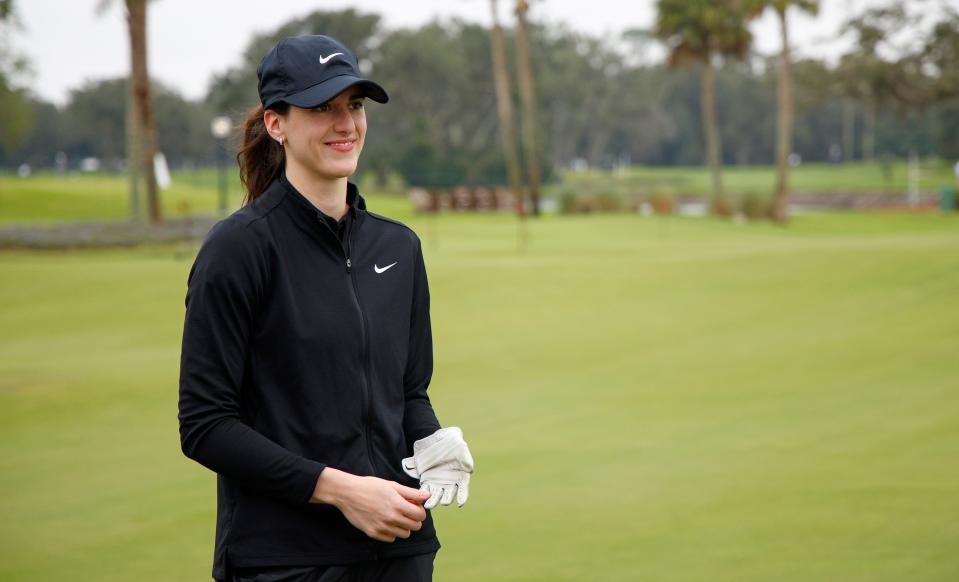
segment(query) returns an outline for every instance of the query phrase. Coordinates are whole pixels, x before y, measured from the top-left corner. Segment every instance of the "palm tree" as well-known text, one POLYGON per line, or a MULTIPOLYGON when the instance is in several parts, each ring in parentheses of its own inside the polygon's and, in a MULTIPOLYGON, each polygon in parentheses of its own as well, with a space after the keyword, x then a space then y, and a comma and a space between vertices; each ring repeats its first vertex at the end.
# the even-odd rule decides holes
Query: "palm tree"
POLYGON ((522 219, 524 215, 523 193, 521 185, 519 157, 513 131, 513 108, 508 69, 506 65, 505 46, 502 29, 499 24, 497 8, 497 0, 490 0, 492 15, 491 46, 497 105, 503 145, 507 163, 509 183, 516 203, 516 213, 522 219))
POLYGON ((743 59, 750 47, 753 38, 748 28, 749 21, 761 11, 761 5, 751 0, 658 0, 657 9, 656 35, 666 43, 669 51, 668 63, 673 67, 682 67, 697 64, 702 65, 701 113, 705 136, 706 156, 710 170, 714 205, 718 207, 725 203, 721 177, 721 142, 715 114, 715 76, 714 61, 717 57, 730 56, 743 59))
MULTIPOLYGON (((138 205, 138 176, 141 171, 146 183, 148 213, 152 223, 162 222, 162 215, 154 167, 154 160, 156 152, 156 133, 149 79, 147 60, 146 20, 148 0, 125 0, 126 14, 131 51, 131 71, 128 85, 130 110, 127 119, 133 122, 128 130, 128 165, 131 176, 131 211, 136 220, 138 205)), ((103 14, 114 0, 101 0, 97 6, 97 12, 103 14)))
MULTIPOLYGON (((888 36, 910 25, 910 18, 903 6, 892 6, 885 8, 876 8, 868 10, 861 15, 846 22, 842 28, 842 34, 852 34, 853 47, 840 58, 837 71, 844 97, 844 114, 847 110, 849 128, 844 132, 850 159, 852 154, 854 138, 852 116, 858 109, 862 114, 861 153, 863 161, 874 161, 875 143, 875 125, 878 108, 891 106, 898 91, 901 96, 905 90, 913 97, 922 93, 922 83, 912 79, 908 80, 899 77, 896 70, 902 70, 894 63, 883 59, 881 45, 886 44, 888 36)), ((914 100, 907 97, 907 102, 914 100)))
POLYGON ((533 215, 538 217, 540 209, 539 207, 540 171, 537 151, 535 129, 536 123, 535 100, 528 46, 528 28, 526 16, 529 6, 527 0, 517 0, 515 10, 517 21, 516 39, 519 85, 524 110, 523 123, 523 134, 526 151, 526 157, 530 195, 533 215))
POLYGON ((148 211, 151 223, 158 223, 162 221, 158 190, 154 168, 154 160, 156 149, 156 134, 147 63, 146 24, 147 0, 126 0, 128 19, 128 27, 131 46, 131 80, 133 88, 134 107, 139 135, 139 149, 142 161, 142 170, 146 182, 148 211))
POLYGON ((769 0, 769 6, 775 10, 779 19, 781 29, 782 45, 780 59, 778 84, 777 147, 777 182, 774 203, 772 209, 772 218, 778 222, 785 222, 788 218, 788 199, 789 195, 788 176, 788 160, 792 147, 792 129, 794 114, 792 96, 792 83, 787 14, 788 7, 793 6, 813 15, 818 12, 819 0, 769 0))

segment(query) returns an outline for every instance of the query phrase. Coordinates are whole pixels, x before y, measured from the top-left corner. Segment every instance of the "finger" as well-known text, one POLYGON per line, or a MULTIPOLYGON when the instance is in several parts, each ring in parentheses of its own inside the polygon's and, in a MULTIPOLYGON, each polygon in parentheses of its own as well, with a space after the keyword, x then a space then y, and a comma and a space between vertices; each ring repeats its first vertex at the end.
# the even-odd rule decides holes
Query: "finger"
POLYGON ((458 484, 458 488, 456 497, 458 506, 461 507, 465 504, 468 498, 468 479, 465 479, 458 484))
MULTIPOLYGON (((402 514, 396 514, 389 522, 389 527, 399 527, 405 529, 417 530, 422 522, 409 518, 402 514)), ((424 515, 426 514, 426 510, 420 508, 424 515)))
POLYGON ((404 517, 413 521, 422 522, 426 517, 426 512, 422 505, 418 503, 407 502, 405 503, 399 504, 399 510, 404 517))
POLYGON ((406 539, 410 537, 411 533, 408 529, 396 527, 392 527, 388 530, 390 536, 394 538, 394 539, 389 541, 395 541, 395 539, 406 539))
POLYGON ((444 486, 442 497, 440 503, 447 506, 452 502, 456 488, 456 485, 451 485, 444 486))
POLYGON ((423 494, 422 489, 417 489, 405 486, 395 482, 391 481, 389 482, 399 494, 410 501, 421 502, 428 497, 423 494))

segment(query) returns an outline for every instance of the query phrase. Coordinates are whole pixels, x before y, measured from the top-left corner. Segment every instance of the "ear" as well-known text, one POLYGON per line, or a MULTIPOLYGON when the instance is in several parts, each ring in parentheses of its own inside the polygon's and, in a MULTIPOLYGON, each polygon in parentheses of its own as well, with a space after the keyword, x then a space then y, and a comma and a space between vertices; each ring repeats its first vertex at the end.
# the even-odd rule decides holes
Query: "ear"
POLYGON ((266 109, 263 114, 263 119, 265 127, 267 131, 273 139, 278 139, 284 135, 284 118, 272 109, 266 109))

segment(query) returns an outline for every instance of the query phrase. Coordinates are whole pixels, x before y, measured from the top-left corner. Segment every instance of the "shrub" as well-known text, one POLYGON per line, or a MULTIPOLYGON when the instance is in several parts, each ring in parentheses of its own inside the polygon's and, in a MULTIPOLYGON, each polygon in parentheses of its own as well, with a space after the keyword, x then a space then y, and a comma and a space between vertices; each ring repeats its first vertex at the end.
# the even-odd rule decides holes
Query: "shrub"
POLYGON ((614 212, 622 209, 622 201, 619 196, 611 192, 605 192, 597 194, 579 194, 572 190, 563 190, 559 195, 559 208, 562 213, 581 213, 604 212, 614 212))
POLYGON ((622 200, 618 195, 612 192, 603 192, 595 195, 595 207, 598 212, 615 212, 621 210, 622 206, 622 200))
POLYGON ((576 201, 577 197, 574 191, 565 189, 560 192, 558 197, 559 209, 561 213, 567 214, 575 212, 576 201))
POLYGON ((670 195, 659 193, 655 193, 650 196, 649 202, 657 214, 671 214, 674 210, 674 201, 670 195))
POLYGON ((741 201, 741 209, 744 215, 750 220, 762 220, 771 216, 772 208, 772 201, 768 198, 754 193, 750 193, 743 197, 741 201))
POLYGON ((710 208, 710 214, 723 217, 730 217, 734 215, 736 211, 735 205, 727 198, 720 199, 715 199, 711 200, 709 208, 710 208))

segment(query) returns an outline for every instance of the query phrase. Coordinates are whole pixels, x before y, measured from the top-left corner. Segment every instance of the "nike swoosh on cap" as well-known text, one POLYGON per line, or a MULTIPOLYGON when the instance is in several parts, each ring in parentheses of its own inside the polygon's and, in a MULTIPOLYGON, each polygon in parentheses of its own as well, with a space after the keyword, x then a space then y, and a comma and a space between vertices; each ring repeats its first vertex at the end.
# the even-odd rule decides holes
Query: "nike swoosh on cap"
POLYGON ((397 264, 397 262, 395 262, 382 268, 379 268, 375 263, 374 266, 374 271, 379 274, 389 269, 393 266, 397 264))
POLYGON ((326 57, 321 56, 320 54, 319 61, 321 64, 325 64, 331 59, 336 56, 344 54, 341 52, 337 52, 331 54, 326 57))

